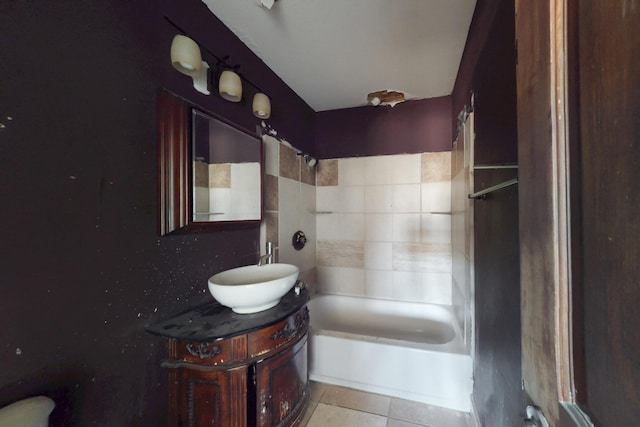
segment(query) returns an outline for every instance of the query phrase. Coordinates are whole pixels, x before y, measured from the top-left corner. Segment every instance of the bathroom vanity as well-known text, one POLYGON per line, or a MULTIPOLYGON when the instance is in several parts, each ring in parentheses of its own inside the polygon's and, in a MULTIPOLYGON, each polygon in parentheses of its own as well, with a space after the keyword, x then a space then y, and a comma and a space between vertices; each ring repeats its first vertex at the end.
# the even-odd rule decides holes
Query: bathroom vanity
POLYGON ((307 359, 307 340, 309 321, 307 305, 309 294, 304 288, 297 294, 292 288, 274 308, 253 314, 238 314, 216 302, 200 307, 147 327, 148 332, 167 337, 168 357, 163 363, 169 374, 169 425, 194 427, 209 426, 279 426, 294 426, 299 424, 305 413, 309 397, 307 359))

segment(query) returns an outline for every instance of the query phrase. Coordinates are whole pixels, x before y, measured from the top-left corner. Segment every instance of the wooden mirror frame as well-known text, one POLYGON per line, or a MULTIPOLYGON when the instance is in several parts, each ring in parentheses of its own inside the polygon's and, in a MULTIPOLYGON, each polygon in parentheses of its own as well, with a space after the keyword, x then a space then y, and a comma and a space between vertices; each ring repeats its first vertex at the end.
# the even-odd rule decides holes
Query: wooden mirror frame
MULTIPOLYGON (((259 226, 262 220, 263 210, 262 196, 264 183, 261 178, 260 201, 260 218, 255 220, 212 222, 197 222, 193 221, 191 146, 191 108, 197 108, 202 111, 207 111, 190 103, 161 88, 158 92, 157 107, 158 125, 158 232, 160 236, 172 233, 186 233, 210 231, 231 227, 240 228, 259 226)), ((261 148, 260 161, 261 177, 264 171, 263 151, 261 148)), ((259 143, 261 143, 260 136, 256 134, 259 143)))

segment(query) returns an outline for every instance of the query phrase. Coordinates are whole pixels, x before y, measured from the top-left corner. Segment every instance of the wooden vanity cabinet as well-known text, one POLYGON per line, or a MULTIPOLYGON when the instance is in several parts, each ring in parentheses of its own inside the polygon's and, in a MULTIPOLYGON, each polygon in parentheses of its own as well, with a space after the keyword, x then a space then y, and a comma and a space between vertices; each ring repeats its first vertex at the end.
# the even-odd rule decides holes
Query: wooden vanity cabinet
POLYGON ((307 357, 307 342, 309 319, 305 300, 292 300, 296 304, 279 308, 284 317, 278 320, 279 312, 249 315, 248 321, 242 323, 243 317, 232 312, 230 324, 237 325, 238 333, 215 339, 204 340, 203 335, 194 339, 184 339, 184 335, 202 335, 201 331, 193 325, 194 321, 207 331, 207 337, 211 338, 212 321, 220 321, 217 310, 214 316, 207 316, 200 313, 174 318, 147 328, 152 333, 180 324, 189 324, 189 329, 182 328, 180 333, 168 333, 168 359, 162 363, 169 373, 169 425, 177 427, 202 427, 206 426, 243 427, 249 426, 270 427, 283 427, 296 426, 301 422, 307 407, 309 395, 307 357), (263 316, 265 321, 264 326, 256 327, 263 316))
POLYGON ((307 335, 285 351, 277 355, 264 360, 256 364, 256 386, 258 402, 256 416, 257 420, 256 425, 260 427, 297 425, 293 421, 302 419, 308 403, 307 335))
POLYGON ((246 402, 247 388, 247 379, 246 370, 242 367, 227 371, 221 370, 202 370, 191 368, 182 367, 169 370, 170 389, 169 426, 247 426, 247 406, 246 402))

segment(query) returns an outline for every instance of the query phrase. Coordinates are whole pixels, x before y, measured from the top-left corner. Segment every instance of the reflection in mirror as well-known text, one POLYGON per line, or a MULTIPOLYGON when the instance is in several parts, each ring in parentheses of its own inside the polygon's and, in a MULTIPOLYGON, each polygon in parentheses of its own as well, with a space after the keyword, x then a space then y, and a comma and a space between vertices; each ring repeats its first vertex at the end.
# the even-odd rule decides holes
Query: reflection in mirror
POLYGON ((261 219, 261 141, 257 136, 241 131, 194 108, 192 112, 192 209, 192 222, 249 221, 261 219))
POLYGON ((233 127, 204 113, 195 106, 161 88, 158 93, 158 232, 162 236, 171 233, 189 233, 216 230, 226 227, 255 227, 260 224, 262 201, 262 141, 258 136, 259 130, 254 134, 233 127), (221 177, 209 170, 219 167, 229 170, 221 177), (197 133, 198 148, 194 148, 193 136, 197 133), (247 187, 246 197, 240 195, 247 187), (224 193, 228 193, 229 198, 225 202, 224 193), (219 183, 227 178, 227 185, 219 183), (194 108, 200 113, 196 117, 194 108), (193 197, 198 194, 198 201, 193 197))

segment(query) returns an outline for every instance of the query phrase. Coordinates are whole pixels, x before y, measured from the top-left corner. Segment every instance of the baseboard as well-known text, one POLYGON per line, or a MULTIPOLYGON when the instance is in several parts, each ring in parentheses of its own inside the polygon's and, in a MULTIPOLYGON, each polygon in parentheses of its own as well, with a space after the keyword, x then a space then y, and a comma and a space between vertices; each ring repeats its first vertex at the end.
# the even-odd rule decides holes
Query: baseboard
POLYGON ((562 425, 580 427, 594 427, 594 424, 591 420, 588 415, 583 412, 578 405, 570 403, 562 402, 560 404, 560 420, 562 425))
POLYGON ((329 376, 321 375, 310 372, 309 377, 310 380, 344 387, 371 393, 417 402, 448 409, 459 412, 467 412, 471 409, 465 405, 458 399, 449 399, 436 396, 420 394, 409 391, 404 391, 373 384, 369 384, 342 378, 337 378, 329 376))

